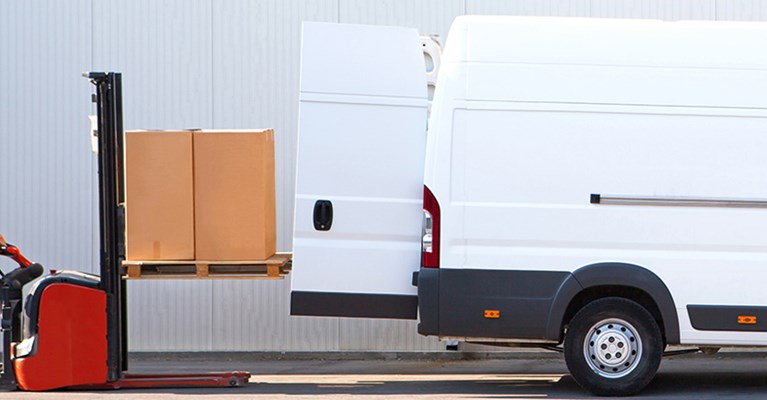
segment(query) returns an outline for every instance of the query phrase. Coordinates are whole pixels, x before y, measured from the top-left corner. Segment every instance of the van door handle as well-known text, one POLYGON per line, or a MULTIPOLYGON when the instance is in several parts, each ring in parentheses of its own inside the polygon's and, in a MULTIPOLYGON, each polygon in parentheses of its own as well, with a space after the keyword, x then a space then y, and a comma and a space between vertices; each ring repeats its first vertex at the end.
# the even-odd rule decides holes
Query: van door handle
POLYGON ((331 201, 327 200, 319 200, 315 203, 314 212, 314 226, 316 230, 321 231, 329 231, 331 228, 333 220, 333 207, 331 201))

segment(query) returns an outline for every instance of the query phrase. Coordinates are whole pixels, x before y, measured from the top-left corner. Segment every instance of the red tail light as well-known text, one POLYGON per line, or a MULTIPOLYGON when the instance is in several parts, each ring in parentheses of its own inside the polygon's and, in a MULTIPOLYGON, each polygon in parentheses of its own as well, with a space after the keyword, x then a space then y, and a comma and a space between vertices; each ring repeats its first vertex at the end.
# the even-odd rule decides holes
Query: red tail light
POLYGON ((422 266, 428 268, 439 268, 440 264, 439 258, 440 252, 440 207, 435 197, 428 187, 424 186, 423 208, 424 212, 424 222, 422 238, 422 266))

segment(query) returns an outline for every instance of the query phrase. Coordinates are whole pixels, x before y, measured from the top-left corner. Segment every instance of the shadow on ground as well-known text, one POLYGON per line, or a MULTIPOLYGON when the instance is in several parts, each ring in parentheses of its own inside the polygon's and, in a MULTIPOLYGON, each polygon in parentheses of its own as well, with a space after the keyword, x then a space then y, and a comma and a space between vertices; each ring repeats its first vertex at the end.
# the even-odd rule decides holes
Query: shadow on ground
MULTIPOLYGON (((473 379, 446 379, 439 375, 434 375, 429 379, 408 380, 408 376, 400 376, 395 379, 386 376, 374 375, 350 381, 339 381, 325 375, 318 375, 313 378, 302 378, 289 381, 260 381, 238 388, 134 390, 120 390, 120 398, 134 394, 160 393, 188 396, 199 395, 221 397, 251 396, 269 398, 285 396, 322 396, 343 398, 369 395, 400 396, 407 398, 516 399, 524 398, 565 399, 595 398, 580 388, 569 375, 560 376, 540 375, 519 376, 513 375, 495 375, 473 379)), ((660 374, 636 399, 653 398, 698 399, 727 397, 760 399, 767 398, 767 372, 753 373, 685 373, 675 372, 660 374)))

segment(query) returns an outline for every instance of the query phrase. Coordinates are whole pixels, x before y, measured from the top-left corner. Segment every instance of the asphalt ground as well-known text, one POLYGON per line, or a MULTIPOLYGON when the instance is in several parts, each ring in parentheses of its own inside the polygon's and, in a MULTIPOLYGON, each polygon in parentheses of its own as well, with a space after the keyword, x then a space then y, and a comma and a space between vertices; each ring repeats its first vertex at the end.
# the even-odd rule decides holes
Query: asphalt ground
MULTIPOLYGON (((250 354, 133 355, 131 361, 131 373, 180 373, 241 370, 253 373, 248 385, 235 388, 201 388, 129 389, 98 391, 8 392, 0 394, 0 399, 150 399, 154 400, 171 399, 427 399, 571 399, 594 398, 579 387, 569 376, 561 355, 552 353, 519 353, 508 355, 482 355, 430 356, 402 354, 334 355, 317 354, 303 355, 261 355, 250 354)), ((664 359, 656 379, 634 399, 703 399, 714 398, 767 399, 767 352, 732 352, 708 356, 700 354, 669 357, 664 359)))

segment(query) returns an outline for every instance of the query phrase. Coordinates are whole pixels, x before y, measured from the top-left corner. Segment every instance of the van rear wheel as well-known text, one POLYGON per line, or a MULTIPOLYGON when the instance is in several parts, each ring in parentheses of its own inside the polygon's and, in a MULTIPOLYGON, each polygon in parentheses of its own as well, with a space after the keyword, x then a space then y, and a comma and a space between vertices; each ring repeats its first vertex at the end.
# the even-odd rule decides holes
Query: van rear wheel
POLYGON ((595 300, 583 307, 572 319, 566 334, 564 352, 568 368, 575 381, 585 389, 597 395, 608 396, 625 396, 635 394, 645 387, 653 378, 659 366, 663 348, 663 341, 658 324, 649 312, 636 302, 622 298, 612 297, 595 300))

